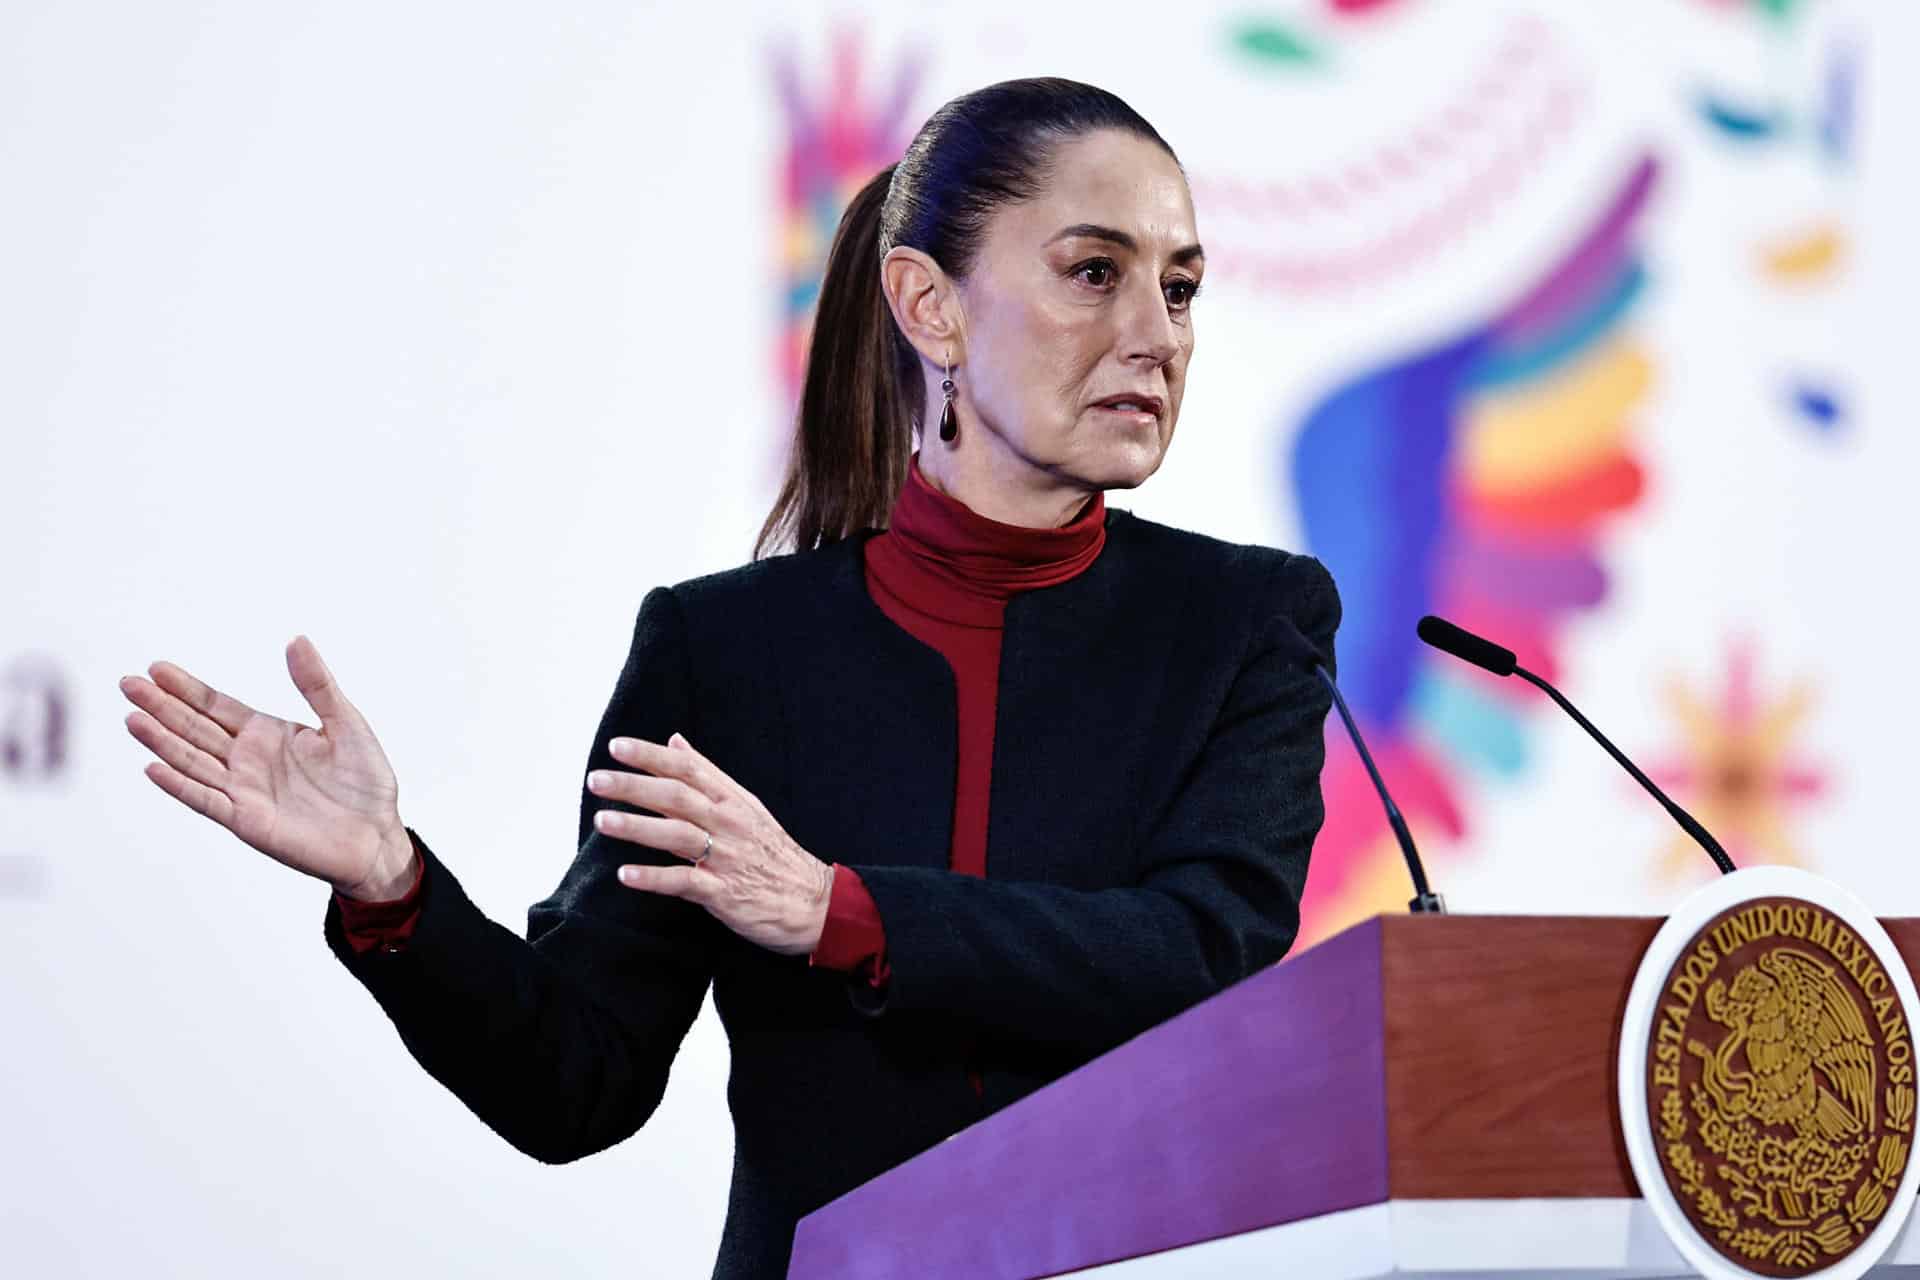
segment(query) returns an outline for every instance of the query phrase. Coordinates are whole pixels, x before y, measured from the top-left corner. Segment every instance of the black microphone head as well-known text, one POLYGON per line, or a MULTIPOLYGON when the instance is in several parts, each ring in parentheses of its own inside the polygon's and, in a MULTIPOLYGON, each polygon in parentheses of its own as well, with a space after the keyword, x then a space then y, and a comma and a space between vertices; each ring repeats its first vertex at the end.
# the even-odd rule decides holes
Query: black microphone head
POLYGON ((1516 655, 1510 650, 1495 644, 1434 615, 1421 617, 1416 629, 1418 637, 1424 642, 1453 656, 1503 677, 1512 675, 1517 665, 1516 655))

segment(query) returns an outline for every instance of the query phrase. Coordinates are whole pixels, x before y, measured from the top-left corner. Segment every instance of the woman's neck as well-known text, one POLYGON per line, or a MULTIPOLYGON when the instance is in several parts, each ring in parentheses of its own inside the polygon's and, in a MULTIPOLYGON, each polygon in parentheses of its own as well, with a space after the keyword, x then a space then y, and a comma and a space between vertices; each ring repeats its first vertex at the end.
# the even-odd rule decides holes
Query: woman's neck
POLYGON ((937 442, 930 448, 922 448, 918 454, 921 473, 930 486, 992 521, 1031 528, 1059 528, 1072 522, 1084 509, 1088 499, 1095 491, 1052 477, 1020 459, 1004 458, 986 449, 953 449, 937 442))

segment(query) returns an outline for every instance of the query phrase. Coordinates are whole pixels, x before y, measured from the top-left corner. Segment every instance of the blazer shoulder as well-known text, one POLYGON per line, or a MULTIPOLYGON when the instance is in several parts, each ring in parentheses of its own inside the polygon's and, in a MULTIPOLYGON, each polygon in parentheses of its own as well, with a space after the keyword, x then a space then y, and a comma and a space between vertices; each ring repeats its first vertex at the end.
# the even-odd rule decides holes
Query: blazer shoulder
POLYGON ((1338 594, 1332 576, 1323 563, 1311 555, 1259 544, 1240 543, 1146 519, 1119 508, 1108 534, 1127 537, 1162 571, 1233 593, 1236 598, 1255 600, 1277 592, 1296 617, 1307 617, 1318 623, 1330 608, 1333 622, 1338 620, 1338 594))
POLYGON ((802 552, 792 552, 685 579, 663 588, 675 597, 682 608, 701 614, 734 612, 743 609, 758 610, 782 598, 819 589, 855 550, 843 541, 802 552))

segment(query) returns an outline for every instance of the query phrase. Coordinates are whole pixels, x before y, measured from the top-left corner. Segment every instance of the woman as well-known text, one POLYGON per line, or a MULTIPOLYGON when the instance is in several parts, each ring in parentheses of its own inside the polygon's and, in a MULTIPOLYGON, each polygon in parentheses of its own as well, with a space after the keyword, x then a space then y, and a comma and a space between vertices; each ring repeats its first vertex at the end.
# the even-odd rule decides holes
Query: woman
POLYGON ((259 713, 164 662, 125 682, 131 732, 160 758, 147 771, 160 788, 268 855, 335 886, 323 925, 330 948, 390 1015, 413 1056, 511 1144, 544 1162, 572 1161, 625 1139, 650 1117, 710 981, 731 1046, 736 1162, 716 1277, 784 1276, 796 1221, 811 1210, 1283 955, 1292 939, 1320 802, 1324 692, 1290 654, 1290 625, 1329 656, 1340 607, 1330 578, 1314 559, 1209 539, 1106 508, 1104 491, 1139 486, 1160 466, 1181 406, 1203 261, 1184 173, 1156 131, 1111 93, 1045 78, 997 84, 946 104, 844 214, 823 284, 790 473, 749 565, 647 593, 619 681, 592 743, 574 861, 554 894, 529 909, 526 940, 484 918, 450 870, 398 816, 396 781, 374 736, 304 636, 288 646, 289 673, 322 722, 317 732, 259 713))

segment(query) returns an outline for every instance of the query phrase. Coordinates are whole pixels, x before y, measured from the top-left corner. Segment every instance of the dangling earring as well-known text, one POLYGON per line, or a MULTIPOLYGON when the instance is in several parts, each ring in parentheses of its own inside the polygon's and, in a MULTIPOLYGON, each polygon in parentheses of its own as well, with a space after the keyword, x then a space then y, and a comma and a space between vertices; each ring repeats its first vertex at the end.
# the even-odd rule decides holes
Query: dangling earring
POLYGON ((951 377, 952 368, 949 357, 946 366, 946 375, 942 384, 942 390, 945 398, 939 425, 939 438, 945 442, 952 442, 957 434, 957 421, 954 406, 955 385, 951 377))

